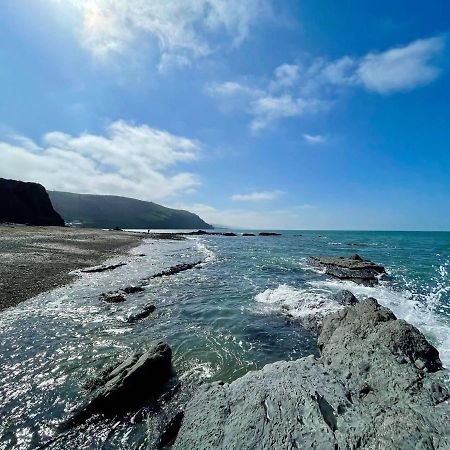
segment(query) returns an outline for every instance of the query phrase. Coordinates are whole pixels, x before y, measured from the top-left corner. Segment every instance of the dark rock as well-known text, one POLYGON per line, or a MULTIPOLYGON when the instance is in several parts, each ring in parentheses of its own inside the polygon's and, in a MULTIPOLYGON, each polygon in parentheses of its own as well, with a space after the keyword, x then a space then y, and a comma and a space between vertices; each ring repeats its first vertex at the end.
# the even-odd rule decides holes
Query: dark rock
POLYGON ((125 301, 126 299, 125 293, 122 291, 115 291, 117 292, 102 293, 99 298, 102 301, 104 301, 108 303, 120 303, 125 301))
POLYGON ((280 233, 272 232, 261 232, 257 234, 260 236, 281 236, 281 234, 280 233))
POLYGON ((112 231, 123 231, 123 229, 117 226, 115 226, 115 227, 110 230, 112 231))
POLYGON ((251 233, 243 233, 242 236, 247 237, 251 237, 256 235, 252 233, 251 233))
POLYGON ((160 342, 153 348, 142 354, 133 355, 115 368, 103 376, 98 388, 90 399, 85 402, 71 417, 67 422, 68 425, 78 425, 94 414, 102 414, 112 416, 123 413, 141 405, 159 394, 165 384, 172 377, 172 351, 168 344, 160 342))
POLYGON ((176 438, 182 423, 184 416, 184 412, 180 411, 172 418, 166 426, 164 430, 159 437, 157 443, 157 448, 163 448, 173 443, 176 438))
POLYGON ((144 291, 144 288, 141 286, 129 286, 127 287, 126 287, 122 290, 127 294, 131 294, 144 291))
POLYGON ((209 233, 203 230, 199 230, 192 232, 191 232, 187 234, 196 235, 205 235, 209 234, 209 233))
POLYGON ((146 318, 155 311, 156 307, 152 304, 149 303, 144 306, 143 310, 136 314, 132 315, 128 318, 128 322, 134 322, 146 318))
POLYGON ((232 236, 236 236, 238 235, 232 232, 226 232, 222 234, 224 235, 222 236, 234 237, 232 236))
POLYGON ((126 265, 126 263, 124 262, 119 262, 121 263, 107 265, 103 265, 87 268, 81 270, 81 272, 86 273, 95 273, 107 271, 116 269, 117 268, 126 265))
POLYGON ((353 293, 348 290, 342 290, 337 293, 333 296, 333 300, 337 302, 339 304, 345 306, 350 306, 354 305, 358 303, 358 299, 353 295, 353 293))
POLYGON ((325 273, 331 276, 341 279, 348 279, 355 282, 365 284, 376 284, 378 281, 378 276, 386 273, 385 268, 368 260, 364 260, 357 255, 350 257, 320 256, 311 256, 310 260, 314 265, 325 268, 325 273))
POLYGON ((39 184, 5 179, 0 178, 0 223, 4 222, 24 224, 39 226, 64 226, 65 222, 62 218, 54 209, 47 192, 43 186, 39 184))
POLYGON ((250 372, 229 384, 212 383, 201 387, 185 407, 185 416, 173 448, 177 450, 189 448, 202 449, 304 448, 343 449, 359 448, 372 449, 416 449, 429 450, 450 448, 450 406, 447 401, 450 397, 449 387, 436 350, 417 329, 396 317, 390 310, 381 306, 373 299, 367 299, 328 316, 324 320, 318 343, 321 350, 321 358, 310 356, 295 361, 279 362, 266 365, 262 370, 250 372), (398 356, 405 356, 401 364, 398 356))
POLYGON ((184 271, 189 270, 201 264, 201 260, 193 263, 185 263, 179 264, 161 272, 155 274, 150 277, 151 278, 158 278, 160 277, 173 275, 184 271))

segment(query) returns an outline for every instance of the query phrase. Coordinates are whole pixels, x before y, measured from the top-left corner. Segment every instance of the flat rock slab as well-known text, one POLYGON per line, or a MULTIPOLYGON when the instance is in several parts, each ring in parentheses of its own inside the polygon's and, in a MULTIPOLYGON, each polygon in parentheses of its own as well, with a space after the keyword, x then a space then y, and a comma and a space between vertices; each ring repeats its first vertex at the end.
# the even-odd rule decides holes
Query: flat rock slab
POLYGON ((325 268, 325 274, 341 279, 348 279, 357 282, 371 284, 378 282, 378 277, 386 272, 383 266, 376 264, 369 260, 364 260, 357 255, 347 257, 325 256, 311 256, 310 260, 314 265, 325 268))
POLYGON ((401 320, 397 320, 391 311, 382 307, 373 299, 368 299, 325 318, 319 339, 320 359, 310 356, 294 361, 272 363, 257 371, 251 372, 231 383, 211 383, 200 388, 185 408, 185 416, 173 449, 193 449, 245 450, 256 449, 357 449, 412 449, 433 450, 450 448, 450 393, 437 351, 416 328, 401 320))

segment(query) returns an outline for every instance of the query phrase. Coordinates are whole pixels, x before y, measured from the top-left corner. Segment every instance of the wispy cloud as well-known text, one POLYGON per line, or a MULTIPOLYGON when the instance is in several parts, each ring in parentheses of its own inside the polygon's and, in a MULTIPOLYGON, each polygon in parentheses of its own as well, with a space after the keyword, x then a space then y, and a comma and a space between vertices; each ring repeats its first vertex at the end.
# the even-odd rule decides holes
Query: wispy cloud
POLYGON ((191 191, 199 185, 200 181, 197 175, 177 169, 179 165, 188 163, 198 158, 201 151, 201 144, 195 140, 170 134, 166 131, 153 128, 146 125, 136 126, 123 121, 116 121, 109 126, 102 135, 86 134, 75 136, 60 132, 51 132, 44 135, 41 145, 23 136, 12 136, 9 142, 0 142, 0 177, 40 182, 49 189, 88 193, 124 195, 146 200, 166 198, 173 195, 191 191))
POLYGON ((185 0, 64 0, 52 0, 62 5, 69 3, 79 12, 81 21, 79 34, 82 45, 96 57, 104 59, 114 54, 122 54, 134 47, 143 48, 143 42, 154 41, 161 56, 159 67, 162 71, 177 65, 185 66, 193 60, 210 54, 218 49, 224 41, 231 45, 238 45, 247 38, 253 25, 262 18, 271 16, 270 0, 185 0))
POLYGON ((280 197, 284 192, 280 190, 273 191, 267 191, 253 192, 245 194, 235 194, 230 197, 234 201, 252 201, 250 202, 258 201, 262 201, 273 200, 280 197))
MULTIPOLYGON (((285 118, 297 117, 326 110, 339 98, 339 94, 345 89, 360 87, 382 94, 390 94, 410 90, 430 83, 438 77, 441 71, 436 60, 445 47, 445 40, 441 36, 432 38, 417 40, 405 46, 396 47, 383 52, 371 52, 362 57, 358 58, 347 55, 333 61, 318 57, 307 64, 283 64, 275 68, 270 79, 257 79, 241 81, 231 81, 209 85, 206 89, 207 94, 232 107, 239 108, 251 117, 250 128, 253 132, 258 132, 285 118)), ((320 143, 314 136, 304 135, 305 139, 311 143, 320 143)))
POLYGON ((326 142, 326 137, 322 135, 313 135, 304 133, 303 136, 306 141, 311 144, 322 144, 326 142))
POLYGON ((385 94, 402 91, 410 90, 420 86, 428 84, 435 80, 441 72, 434 59, 441 53, 444 48, 444 40, 438 36, 433 38, 418 40, 406 46, 394 48, 382 53, 371 53, 364 57, 359 63, 356 73, 358 80, 368 89, 380 93, 385 94))

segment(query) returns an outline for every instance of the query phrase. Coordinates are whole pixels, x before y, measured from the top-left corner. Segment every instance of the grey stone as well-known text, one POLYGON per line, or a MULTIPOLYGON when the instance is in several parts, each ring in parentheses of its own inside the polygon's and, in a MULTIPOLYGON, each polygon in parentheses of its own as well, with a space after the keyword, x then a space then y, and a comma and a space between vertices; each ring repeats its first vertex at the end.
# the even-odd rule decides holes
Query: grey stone
POLYGON ((76 425, 82 423, 93 414, 117 415, 140 405, 160 392, 164 385, 172 377, 172 351, 168 344, 160 341, 156 346, 142 354, 136 354, 130 357, 113 369, 103 374, 101 378, 95 382, 94 386, 97 387, 91 398, 83 403, 67 422, 68 425, 76 425))
POLYGON ((447 402, 450 394, 437 350, 425 338, 419 331, 402 320, 398 320, 390 310, 381 306, 373 299, 369 299, 325 317, 318 341, 321 358, 310 356, 294 361, 272 363, 258 371, 250 372, 229 384, 211 383, 200 388, 186 406, 184 419, 173 449, 292 449, 296 448, 335 449, 450 449, 450 408, 447 402), (417 360, 422 361, 427 371, 417 368, 417 360), (400 355, 405 361, 399 362, 400 355))
POLYGON ((378 277, 386 272, 384 267, 376 264, 368 260, 364 260, 358 255, 354 255, 350 257, 320 256, 311 256, 310 261, 315 265, 325 269, 325 273, 339 279, 346 279, 363 284, 374 284, 378 282, 378 277))
POLYGON ((353 293, 348 290, 342 290, 335 294, 334 293, 333 300, 335 301, 339 304, 345 306, 349 306, 354 305, 358 302, 357 298, 353 295, 353 293))

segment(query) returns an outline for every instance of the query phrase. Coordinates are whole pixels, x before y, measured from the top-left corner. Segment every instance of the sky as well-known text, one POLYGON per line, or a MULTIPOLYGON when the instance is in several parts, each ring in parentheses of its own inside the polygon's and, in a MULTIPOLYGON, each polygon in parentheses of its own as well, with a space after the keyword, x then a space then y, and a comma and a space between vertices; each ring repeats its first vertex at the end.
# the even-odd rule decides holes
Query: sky
POLYGON ((450 3, 446 0, 377 0, 245 0, 18 0, 3 0, 0 13, 0 177, 43 183, 48 190, 127 196, 193 211, 210 223, 242 228, 292 229, 450 230, 450 3))

